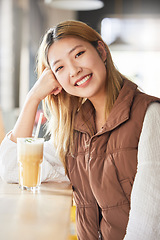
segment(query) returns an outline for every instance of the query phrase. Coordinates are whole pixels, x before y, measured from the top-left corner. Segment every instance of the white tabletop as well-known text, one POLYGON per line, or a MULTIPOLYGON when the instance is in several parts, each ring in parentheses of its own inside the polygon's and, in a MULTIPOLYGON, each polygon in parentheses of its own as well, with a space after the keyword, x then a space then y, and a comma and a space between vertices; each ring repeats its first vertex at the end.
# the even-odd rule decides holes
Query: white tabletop
POLYGON ((42 183, 39 192, 33 193, 25 190, 25 191, 20 190, 18 184, 8 184, 0 180, 0 239, 3 240, 67 240, 69 232, 70 222, 70 209, 72 201, 72 191, 70 185, 67 183, 56 183, 52 182, 46 183, 42 183))

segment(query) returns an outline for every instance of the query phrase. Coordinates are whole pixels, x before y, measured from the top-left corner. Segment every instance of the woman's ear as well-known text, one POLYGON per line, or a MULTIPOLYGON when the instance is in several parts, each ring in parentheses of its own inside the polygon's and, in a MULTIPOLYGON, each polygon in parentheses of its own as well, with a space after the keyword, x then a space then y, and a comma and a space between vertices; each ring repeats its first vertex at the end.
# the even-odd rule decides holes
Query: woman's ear
POLYGON ((103 61, 105 62, 107 57, 107 54, 105 46, 103 42, 99 40, 98 42, 97 49, 98 52, 103 61))

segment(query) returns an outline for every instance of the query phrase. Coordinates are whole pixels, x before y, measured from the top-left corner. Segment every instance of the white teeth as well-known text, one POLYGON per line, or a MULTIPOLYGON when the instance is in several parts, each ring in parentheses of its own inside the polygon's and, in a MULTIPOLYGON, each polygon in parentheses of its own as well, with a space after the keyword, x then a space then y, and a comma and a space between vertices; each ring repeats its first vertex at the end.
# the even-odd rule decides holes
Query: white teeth
POLYGON ((92 75, 89 75, 87 76, 80 81, 76 83, 78 86, 79 86, 87 81, 91 76, 92 75))

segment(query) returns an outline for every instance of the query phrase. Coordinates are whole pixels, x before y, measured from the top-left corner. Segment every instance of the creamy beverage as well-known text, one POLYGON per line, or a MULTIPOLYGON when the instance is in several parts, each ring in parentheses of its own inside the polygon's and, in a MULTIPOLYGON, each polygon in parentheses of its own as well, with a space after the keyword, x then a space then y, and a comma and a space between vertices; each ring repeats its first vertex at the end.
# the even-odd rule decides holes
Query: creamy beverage
POLYGON ((40 186, 41 180, 41 167, 43 159, 43 149, 44 139, 42 138, 17 138, 17 153, 18 157, 19 173, 19 183, 21 188, 23 189, 32 190, 36 190, 40 186))

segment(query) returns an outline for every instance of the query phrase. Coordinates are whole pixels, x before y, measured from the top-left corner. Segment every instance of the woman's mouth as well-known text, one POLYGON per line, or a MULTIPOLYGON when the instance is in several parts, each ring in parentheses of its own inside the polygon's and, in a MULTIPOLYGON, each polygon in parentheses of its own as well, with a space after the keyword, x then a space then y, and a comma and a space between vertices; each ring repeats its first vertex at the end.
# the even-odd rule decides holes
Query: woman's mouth
POLYGON ((83 84, 89 80, 91 78, 92 74, 90 74, 88 75, 81 80, 76 82, 75 86, 79 86, 83 84))

